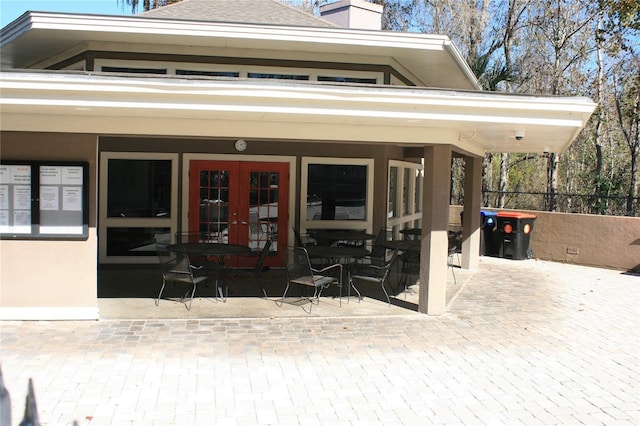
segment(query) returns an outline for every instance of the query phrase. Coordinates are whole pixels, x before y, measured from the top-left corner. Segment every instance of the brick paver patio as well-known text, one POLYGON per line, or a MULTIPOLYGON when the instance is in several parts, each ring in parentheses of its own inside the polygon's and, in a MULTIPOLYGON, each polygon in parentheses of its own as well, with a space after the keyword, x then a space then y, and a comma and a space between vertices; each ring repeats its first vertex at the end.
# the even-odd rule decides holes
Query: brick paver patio
POLYGON ((118 425, 429 425, 433 424, 504 425, 640 425, 640 277, 609 270, 543 262, 482 258, 480 268, 457 296, 446 314, 435 318, 422 315, 386 315, 383 303, 378 316, 338 317, 279 317, 251 319, 181 319, 103 320, 95 322, 1 322, 0 360, 6 386, 11 393, 14 425, 22 418, 28 379, 33 377, 41 423, 47 425, 118 425))

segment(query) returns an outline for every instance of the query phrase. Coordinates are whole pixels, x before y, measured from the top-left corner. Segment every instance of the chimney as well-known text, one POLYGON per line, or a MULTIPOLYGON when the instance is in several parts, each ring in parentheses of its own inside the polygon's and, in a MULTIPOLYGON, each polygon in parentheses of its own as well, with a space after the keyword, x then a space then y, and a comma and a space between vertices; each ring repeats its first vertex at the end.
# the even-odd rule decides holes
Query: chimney
POLYGON ((320 6, 320 15, 323 19, 343 27, 355 29, 364 29, 381 30, 383 6, 362 0, 338 0, 338 1, 320 6))

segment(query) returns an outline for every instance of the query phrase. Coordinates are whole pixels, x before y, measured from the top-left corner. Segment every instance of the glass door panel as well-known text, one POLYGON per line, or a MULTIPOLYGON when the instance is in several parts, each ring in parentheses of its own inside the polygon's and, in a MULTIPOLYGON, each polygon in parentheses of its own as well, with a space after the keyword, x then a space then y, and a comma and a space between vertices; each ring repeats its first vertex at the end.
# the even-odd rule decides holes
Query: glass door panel
POLYGON ((246 177, 247 191, 243 192, 245 198, 241 208, 242 214, 247 214, 245 221, 248 225, 246 230, 247 244, 255 253, 259 253, 269 238, 272 242, 269 254, 264 264, 271 266, 284 266, 282 254, 286 252, 288 213, 288 163, 242 162, 240 175, 246 177))
POLYGON ((197 230, 201 235, 205 235, 209 237, 211 241, 228 243, 228 239, 229 228, 229 170, 200 170, 199 203, 199 215, 198 219, 197 230))

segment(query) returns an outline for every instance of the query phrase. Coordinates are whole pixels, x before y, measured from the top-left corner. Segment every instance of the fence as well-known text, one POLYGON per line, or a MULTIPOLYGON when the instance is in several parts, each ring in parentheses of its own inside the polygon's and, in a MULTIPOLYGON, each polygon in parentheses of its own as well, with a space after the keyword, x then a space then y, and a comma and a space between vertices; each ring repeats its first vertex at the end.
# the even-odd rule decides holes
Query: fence
POLYGON ((591 214, 618 216, 640 216, 640 197, 631 198, 623 195, 606 195, 559 193, 553 194, 545 192, 503 191, 483 191, 483 199, 486 207, 494 207, 499 205, 498 199, 504 194, 505 202, 504 208, 511 209, 545 211, 550 211, 555 203, 555 212, 591 214))

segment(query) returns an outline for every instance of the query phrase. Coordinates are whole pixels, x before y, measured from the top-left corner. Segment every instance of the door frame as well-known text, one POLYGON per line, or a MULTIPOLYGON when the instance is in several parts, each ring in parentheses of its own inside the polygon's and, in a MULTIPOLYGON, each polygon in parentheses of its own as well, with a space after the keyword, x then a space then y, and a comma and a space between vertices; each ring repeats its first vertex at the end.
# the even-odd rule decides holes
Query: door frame
MULTIPOLYGON (((184 153, 181 160, 182 172, 180 199, 181 211, 181 229, 185 230, 189 230, 189 171, 191 160, 216 161, 251 162, 257 163, 262 162, 289 163, 289 182, 288 228, 293 227, 295 219, 296 197, 298 189, 296 185, 297 167, 296 156, 290 156, 249 155, 233 154, 216 154, 194 153, 184 153)), ((292 232, 288 232, 287 241, 287 246, 292 246, 294 239, 292 232)), ((278 248, 286 251, 286 246, 278 248)))

